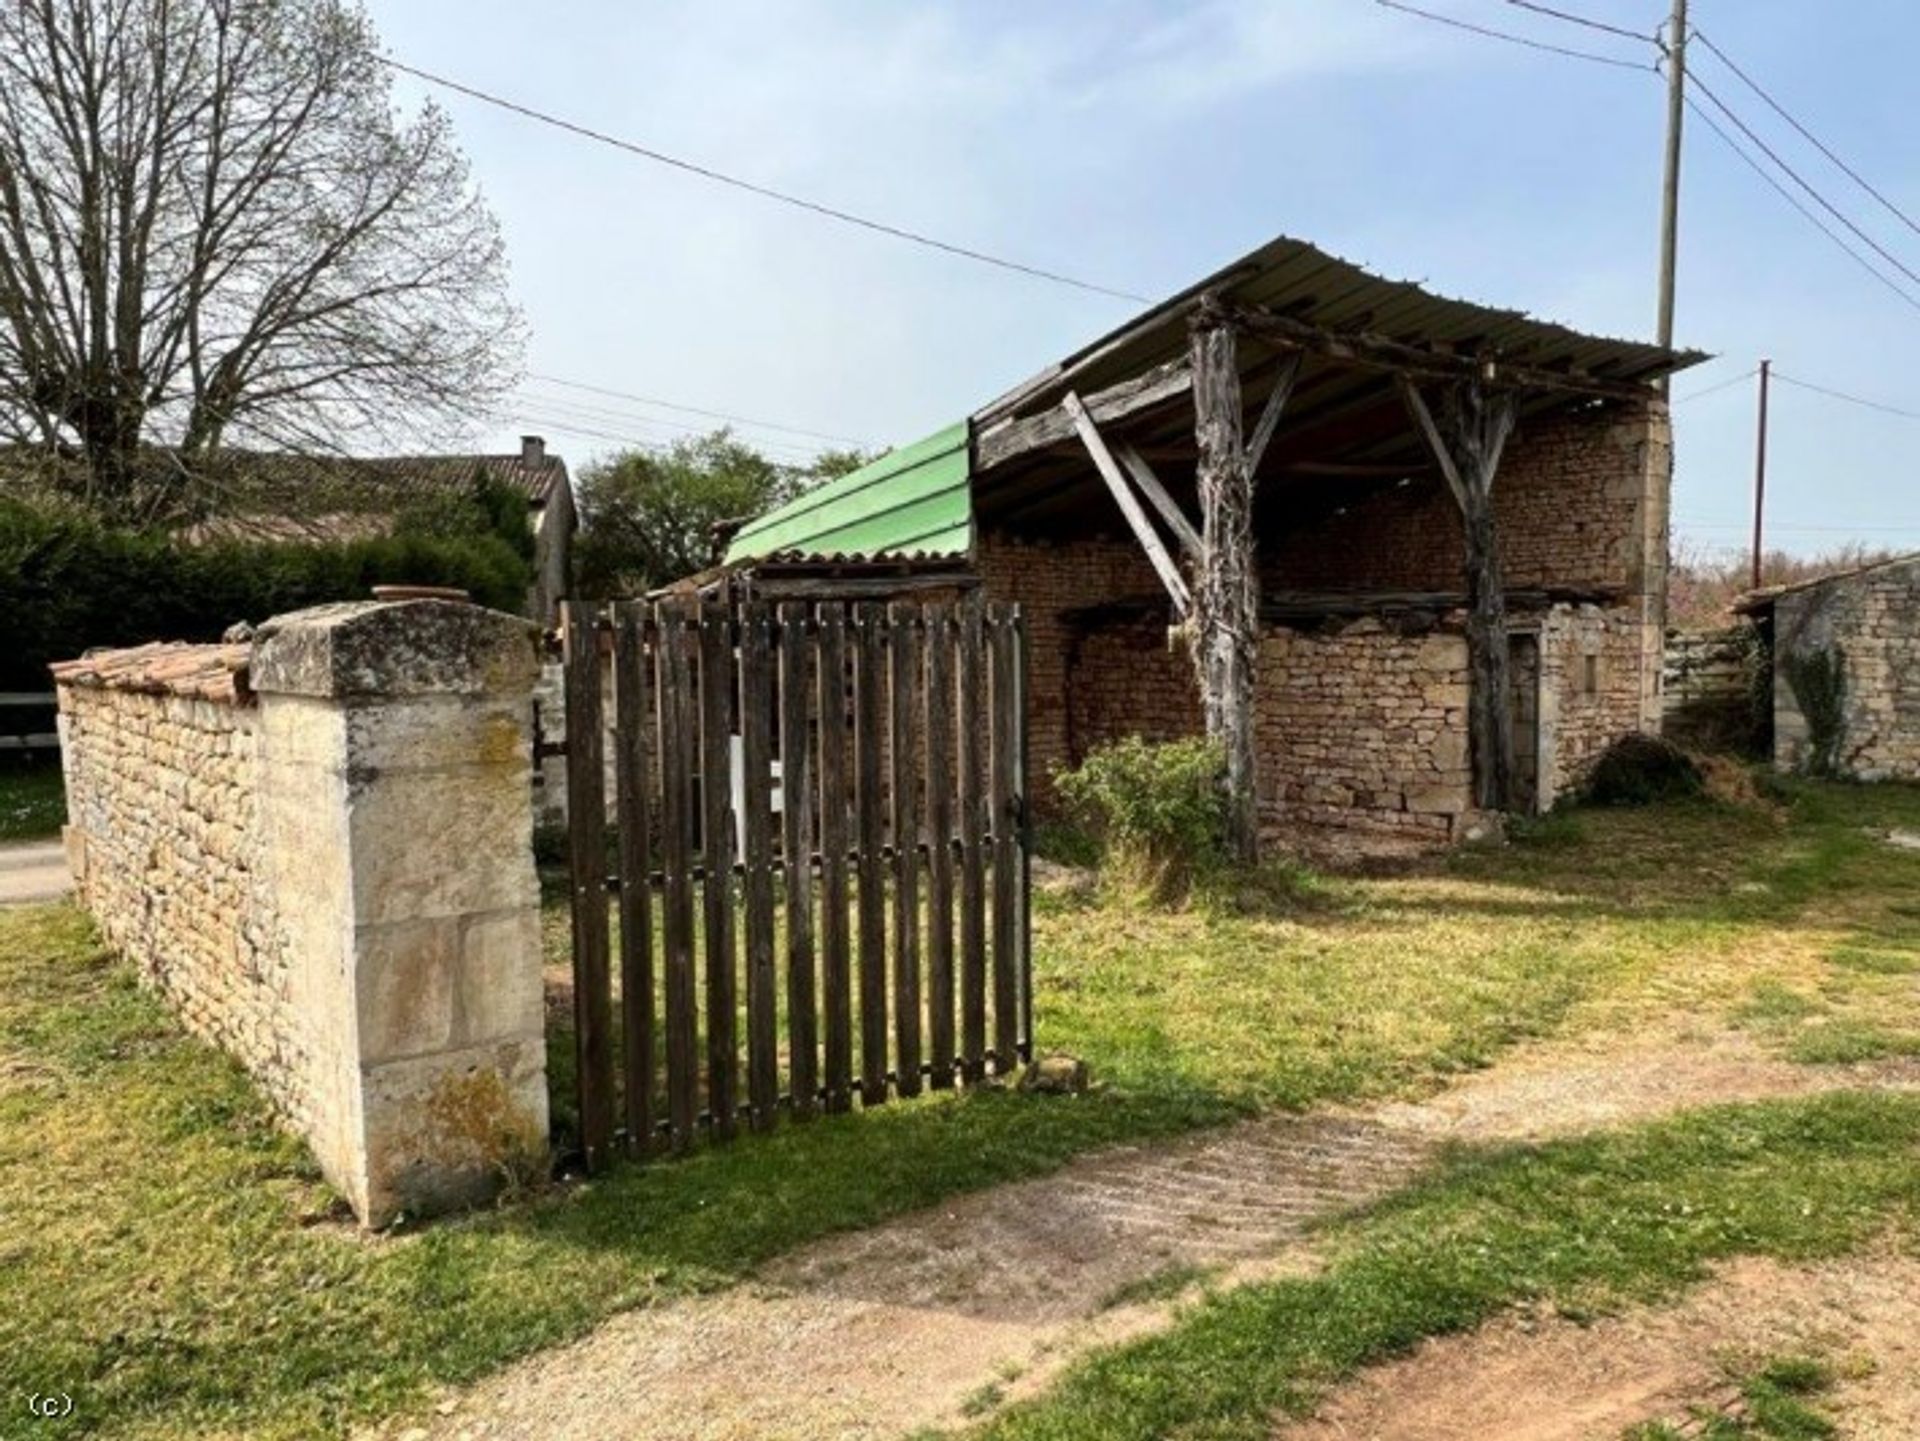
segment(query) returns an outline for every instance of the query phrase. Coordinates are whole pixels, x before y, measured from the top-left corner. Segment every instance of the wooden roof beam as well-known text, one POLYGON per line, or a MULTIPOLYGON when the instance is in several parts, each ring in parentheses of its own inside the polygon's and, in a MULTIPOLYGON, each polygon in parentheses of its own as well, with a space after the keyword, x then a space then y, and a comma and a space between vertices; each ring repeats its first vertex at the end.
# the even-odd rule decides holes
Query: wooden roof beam
MULTIPOLYGON (((1064 403, 1029 418, 996 422, 982 429, 974 439, 973 466, 976 475, 1023 456, 1073 438, 1079 427, 1064 403)), ((1192 379, 1185 356, 1153 368, 1129 380, 1082 399, 1085 410, 1095 424, 1115 424, 1190 392, 1192 379)))

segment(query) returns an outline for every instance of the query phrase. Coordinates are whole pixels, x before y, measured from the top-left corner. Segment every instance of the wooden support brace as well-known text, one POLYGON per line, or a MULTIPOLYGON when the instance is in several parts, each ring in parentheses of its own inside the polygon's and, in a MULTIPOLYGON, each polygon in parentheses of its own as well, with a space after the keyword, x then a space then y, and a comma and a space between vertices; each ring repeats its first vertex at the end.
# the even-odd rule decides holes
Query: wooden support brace
POLYGON ((1253 433, 1246 447, 1246 467, 1250 475, 1256 473, 1298 379, 1304 353, 1295 351, 1283 360, 1253 433))
POLYGON ((1112 449, 1136 487, 1155 508, 1189 558, 1197 558, 1200 551, 1200 537, 1198 532, 1158 479, 1147 461, 1131 443, 1121 440, 1113 443, 1112 449))
POLYGON ((1132 491, 1121 468, 1077 393, 1069 392, 1062 404, 1113 497, 1171 597, 1177 614, 1183 618, 1191 606, 1191 595, 1178 567, 1132 491))

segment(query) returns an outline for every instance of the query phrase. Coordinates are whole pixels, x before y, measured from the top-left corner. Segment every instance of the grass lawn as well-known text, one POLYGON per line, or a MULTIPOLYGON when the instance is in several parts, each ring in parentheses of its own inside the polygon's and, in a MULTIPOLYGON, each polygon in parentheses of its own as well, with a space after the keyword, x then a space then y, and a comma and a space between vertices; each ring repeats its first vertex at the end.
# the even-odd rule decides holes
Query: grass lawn
POLYGON ((16 757, 0 757, 0 842, 40 839, 57 836, 65 820, 65 802, 62 773, 58 761, 23 763, 16 757))
MULTIPOLYGON (((80 1408, 66 1424, 36 1424, 33 1435, 293 1437, 330 1433, 585 1329, 614 1310, 736 1280, 771 1255, 833 1230, 864 1225, 963 1190, 1042 1171, 1092 1147, 1219 1122, 1263 1107, 1416 1092, 1527 1037, 1575 1027, 1627 1027, 1679 1007, 1746 1017, 1761 986, 1775 987, 1902 1040, 1920 1030, 1909 959, 1920 955, 1920 857, 1885 845, 1870 828, 1920 825, 1920 789, 1803 789, 1783 815, 1699 805, 1648 812, 1586 812, 1531 828, 1516 844, 1386 878, 1318 880, 1292 901, 1167 915, 1100 901, 1045 898, 1035 907, 1036 1007, 1040 1043, 1084 1054, 1101 1086, 1088 1097, 948 1096, 827 1119, 594 1182, 521 1197, 488 1214, 371 1240, 329 1220, 327 1191, 234 1066, 181 1034, 66 907, 0 911, 0 1391, 68 1390, 80 1408)), ((1878 1185, 1848 1135, 1920 1123, 1899 1107, 1808 1111, 1807 1166, 1825 1149, 1878 1185)), ((1446 1184, 1509 1187, 1575 1173, 1513 1159, 1470 1165, 1446 1184)), ((1508 1292, 1491 1282, 1419 1315, 1463 1318, 1508 1292)), ((1500 1207, 1445 1190, 1420 1194, 1480 1224, 1500 1207)), ((1799 1045, 1801 1019, 1758 1033, 1785 1049, 1799 1045)), ((1671 1230, 1654 1212, 1634 1210, 1635 1227, 1671 1230)), ((1726 1137, 1724 1182, 1744 1165, 1726 1137)), ((1786 1110, 1750 1124, 1793 1128, 1786 1110)))

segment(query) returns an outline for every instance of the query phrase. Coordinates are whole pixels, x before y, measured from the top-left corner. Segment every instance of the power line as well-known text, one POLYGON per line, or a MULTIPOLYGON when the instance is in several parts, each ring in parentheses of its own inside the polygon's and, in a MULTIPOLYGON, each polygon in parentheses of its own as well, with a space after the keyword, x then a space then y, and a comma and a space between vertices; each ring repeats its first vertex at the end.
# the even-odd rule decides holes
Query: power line
POLYGON ((1696 76, 1691 76, 1692 87, 1701 93, 1783 172, 1823 208, 1858 238, 1910 280, 1920 284, 1920 274, 1911 269, 1841 211, 1793 168, 1763 139, 1722 101, 1714 91, 1696 76))
POLYGON ((1698 40, 1777 114, 1827 159, 1914 232, 1920 235, 1920 224, 1890 199, 1816 136, 1702 31, 1694 29, 1691 37, 1698 40))
MULTIPOLYGON (((562 420, 579 421, 591 427, 612 427, 649 436, 657 443, 668 445, 696 441, 712 433, 711 429, 605 408, 573 405, 543 394, 516 392, 511 398, 511 405, 521 408, 514 413, 530 412, 549 413, 562 420)), ((775 441, 726 427, 736 439, 777 461, 810 462, 818 453, 818 448, 808 448, 794 442, 775 441)))
POLYGON ((1630 29, 1538 3, 1533 0, 1505 0, 1509 5, 1593 30, 1646 43, 1657 43, 1651 34, 1637 32, 1630 29))
MULTIPOLYGON (((1849 526, 1784 524, 1769 521, 1768 531, 1791 533, 1878 534, 1901 534, 1920 533, 1920 526, 1849 526)), ((1702 521, 1677 518, 1672 522, 1676 526, 1693 530, 1733 530, 1745 532, 1751 522, 1713 521, 1702 521)), ((1749 548, 1742 546, 1743 553, 1749 548)))
POLYGON ((1920 301, 1882 271, 1838 234, 1793 194, 1702 107, 1687 96, 1687 107, 1766 183, 1797 211, 1867 272, 1909 305, 1920 311, 1920 301))
POLYGON ((1148 297, 995 255, 782 191, 585 126, 383 55, 380 62, 398 72, 563 131, 729 187, 843 223, 1015 273, 1115 299, 1142 304, 1151 303, 1148 297))
POLYGON ((1672 403, 1679 405, 1703 399, 1748 381, 1759 373, 1756 366, 1740 375, 1677 399, 1672 403))
MULTIPOLYGON (((513 390, 523 400, 584 414, 590 413, 626 422, 654 427, 680 435, 703 435, 722 428, 742 434, 759 434, 750 427, 733 421, 703 421, 696 418, 644 413, 632 407, 572 394, 559 394, 547 389, 522 384, 513 390)), ((820 450, 822 444, 785 436, 764 436, 766 445, 810 453, 820 450)))
POLYGON ((1914 411, 1857 396, 1835 389, 1802 380, 1786 374, 1776 368, 1772 373, 1775 379, 1795 387, 1876 411, 1903 418, 1920 421, 1920 411, 1914 411))
MULTIPOLYGON (((1764 181, 1866 271, 1910 305, 1920 310, 1920 301, 1836 233, 1758 161, 1688 93, 1683 97, 1689 110, 1707 126, 1764 181)), ((1612 66, 1633 69, 1646 68, 1658 73, 1658 63, 1645 66, 1611 56, 1553 45, 1423 9, 1400 0, 1375 0, 1376 4, 1488 38, 1612 66)), ((1835 215, 1883 255, 1884 251, 1794 172, 1696 77, 1688 78, 1785 171, 1835 215)), ((1576 22, 1582 18, 1529 3, 1519 6, 1576 22)), ((1904 273, 1913 274, 1890 254, 1887 258, 1904 273)))
POLYGON ((1511 33, 1421 8, 1401 0, 1374 0, 1381 6, 1484 37, 1532 49, 1613 67, 1637 70, 1650 70, 1654 68, 1651 62, 1639 62, 1559 45, 1511 33))
MULTIPOLYGON (((564 434, 603 440, 657 454, 668 453, 673 447, 657 438, 647 438, 578 422, 566 421, 549 414, 537 415, 529 412, 513 411, 512 415, 521 423, 564 434)), ((807 457, 778 461, 792 468, 805 469, 807 457)))
POLYGON ((696 416, 792 434, 837 444, 863 446, 868 443, 850 437, 821 432, 714 410, 704 409, 640 394, 569 379, 547 373, 527 372, 529 378, 585 392, 662 408, 696 416))

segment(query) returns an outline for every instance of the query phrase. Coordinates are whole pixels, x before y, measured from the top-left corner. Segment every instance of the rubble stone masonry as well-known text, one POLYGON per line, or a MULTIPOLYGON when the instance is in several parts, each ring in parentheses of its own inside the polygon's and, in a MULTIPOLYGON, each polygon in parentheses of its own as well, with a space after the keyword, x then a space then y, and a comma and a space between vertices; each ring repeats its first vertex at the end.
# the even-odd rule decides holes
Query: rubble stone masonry
POLYGON ((1813 762, 1813 728, 1794 679, 1798 665, 1825 653, 1838 657, 1843 678, 1833 762, 1836 773, 1858 780, 1920 780, 1920 556, 1913 556, 1783 593, 1773 603, 1775 765, 1786 770, 1805 770, 1813 762))

